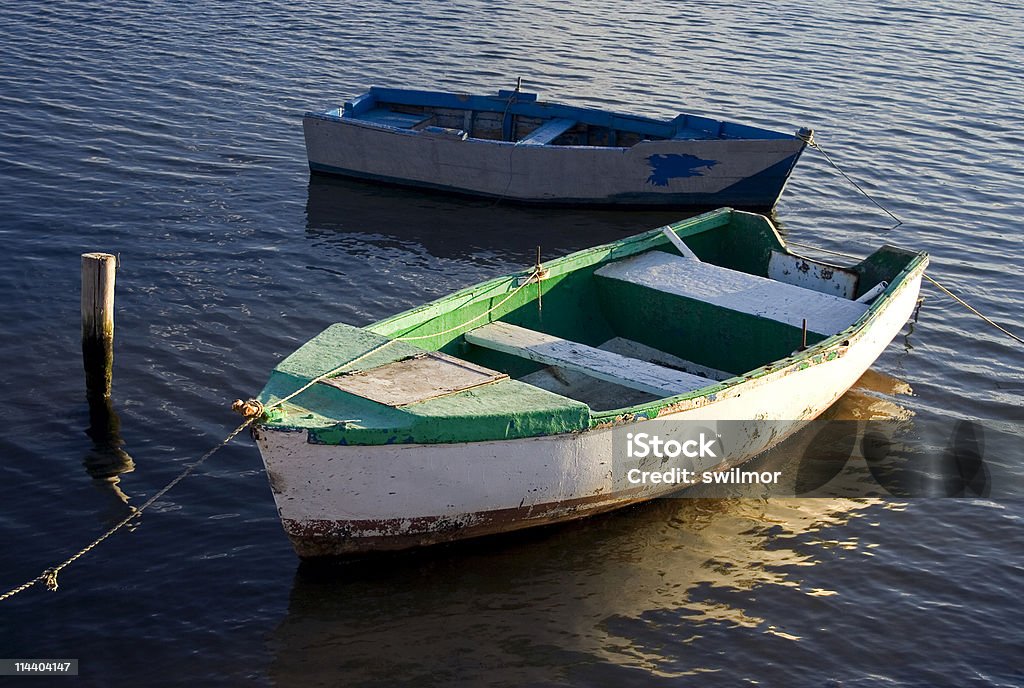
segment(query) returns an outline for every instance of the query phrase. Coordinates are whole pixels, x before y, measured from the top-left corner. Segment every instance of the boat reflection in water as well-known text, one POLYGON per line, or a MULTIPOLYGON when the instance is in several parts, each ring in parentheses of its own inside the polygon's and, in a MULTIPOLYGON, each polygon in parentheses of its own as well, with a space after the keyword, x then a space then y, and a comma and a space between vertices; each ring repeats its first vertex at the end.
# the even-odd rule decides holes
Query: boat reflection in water
MULTIPOLYGON (((302 565, 295 578, 287 615, 274 633, 271 677, 275 685, 367 685, 413 682, 468 685, 556 685, 567 684, 650 685, 650 681, 714 672, 721 686, 753 676, 770 685, 784 685, 801 664, 819 661, 807 629, 837 623, 828 618, 839 590, 856 584, 844 576, 840 558, 870 555, 870 547, 847 525, 869 521, 872 511, 902 507, 899 503, 879 499, 834 497, 813 499, 707 498, 664 499, 584 521, 422 552, 326 567, 302 565), (800 620, 791 611, 800 605, 800 620), (791 657, 784 667, 778 657, 791 657)), ((889 416, 905 423, 911 416, 892 395, 908 389, 900 381, 873 372, 831 409, 834 419, 889 416)), ((793 458, 778 450, 757 465, 784 468, 793 458)))
POLYGON ((542 247, 545 259, 636 234, 637 228, 655 227, 696 215, 696 211, 661 211, 649 210, 621 211, 515 206, 500 202, 433 194, 312 174, 309 181, 307 207, 307 237, 321 245, 340 247, 339 258, 347 255, 353 241, 364 241, 418 245, 435 258, 452 259, 467 265, 499 266, 503 268, 533 264, 537 245, 542 247))

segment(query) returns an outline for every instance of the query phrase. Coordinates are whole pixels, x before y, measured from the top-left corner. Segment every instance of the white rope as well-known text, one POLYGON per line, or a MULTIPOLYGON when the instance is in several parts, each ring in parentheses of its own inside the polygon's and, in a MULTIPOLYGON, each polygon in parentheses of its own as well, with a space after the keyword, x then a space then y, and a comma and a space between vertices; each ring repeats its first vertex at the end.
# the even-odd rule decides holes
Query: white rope
POLYGON ((863 195, 876 206, 891 217, 897 223, 892 227, 888 229, 892 230, 904 223, 899 218, 875 199, 842 169, 838 166, 821 146, 811 136, 804 138, 808 146, 816 150, 821 153, 829 164, 834 168, 863 195))
MULTIPOLYGON (((973 307, 960 297, 955 294, 928 274, 922 276, 944 293, 953 299, 988 324, 1019 343, 1024 344, 1024 339, 1003 327, 973 307)), ((810 245, 789 241, 788 244, 814 250, 856 260, 862 260, 855 256, 810 245)))

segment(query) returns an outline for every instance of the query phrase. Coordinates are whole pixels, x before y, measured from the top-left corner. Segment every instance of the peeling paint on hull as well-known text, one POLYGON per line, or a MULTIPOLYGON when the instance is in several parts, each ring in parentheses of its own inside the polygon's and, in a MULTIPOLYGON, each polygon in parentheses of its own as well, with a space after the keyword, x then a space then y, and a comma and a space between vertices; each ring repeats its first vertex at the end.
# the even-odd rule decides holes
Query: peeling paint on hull
POLYGON ((621 495, 613 498, 600 497, 466 514, 458 518, 429 516, 410 519, 348 520, 319 520, 297 521, 283 519, 284 528, 297 554, 303 558, 333 557, 379 551, 394 551, 507 533, 527 528, 553 524, 602 513, 643 501, 643 498, 631 498, 621 495))

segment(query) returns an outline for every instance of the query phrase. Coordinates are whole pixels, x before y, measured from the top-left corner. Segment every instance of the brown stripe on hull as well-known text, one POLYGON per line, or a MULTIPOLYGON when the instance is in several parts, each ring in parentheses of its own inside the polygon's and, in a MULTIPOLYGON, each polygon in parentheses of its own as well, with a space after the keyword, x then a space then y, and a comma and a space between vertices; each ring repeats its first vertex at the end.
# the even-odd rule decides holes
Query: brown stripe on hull
MULTIPOLYGON (((402 550, 487 536, 585 518, 653 499, 677 493, 687 488, 666 488, 657 492, 642 494, 643 488, 636 487, 611 493, 541 504, 447 516, 429 516, 393 519, 333 520, 322 519, 298 520, 282 517, 283 526, 298 556, 304 559, 326 558, 402 550)), ((724 471, 745 463, 750 456, 729 458, 708 470, 712 472, 724 471)))
POLYGON ((544 504, 449 516, 430 516, 400 519, 343 520, 313 520, 301 521, 283 518, 282 522, 296 552, 303 559, 341 556, 408 549, 509 532, 583 518, 651 499, 656 495, 637 497, 632 489, 633 496, 620 492, 613 496, 602 495, 544 504))

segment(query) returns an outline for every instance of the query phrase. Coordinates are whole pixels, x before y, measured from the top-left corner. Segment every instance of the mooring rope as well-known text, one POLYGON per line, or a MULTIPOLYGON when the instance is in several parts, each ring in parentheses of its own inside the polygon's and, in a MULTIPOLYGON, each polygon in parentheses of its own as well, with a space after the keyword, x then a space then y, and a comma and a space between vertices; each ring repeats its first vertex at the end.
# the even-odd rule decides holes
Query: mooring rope
POLYGON ((904 224, 897 216, 875 199, 852 178, 835 162, 814 138, 812 133, 811 135, 801 136, 808 146, 816 150, 821 153, 829 164, 834 168, 863 195, 876 206, 891 217, 897 223, 888 229, 890 231, 904 224))
POLYGON ((79 559, 135 519, 218 451, 229 443, 239 434, 263 416, 267 410, 281 405, 318 383, 340 373, 346 368, 353 365, 399 341, 417 341, 446 335, 466 327, 486 317, 501 307, 527 286, 543 278, 543 271, 539 263, 534 269, 517 287, 498 303, 479 315, 456 326, 443 331, 426 335, 400 337, 391 339, 313 379, 299 389, 280 399, 265 405, 254 399, 234 401, 232 408, 247 418, 222 441, 179 474, 138 508, 79 551, 56 566, 44 570, 40 575, 5 593, 0 595, 0 603, 42 581, 50 591, 56 591, 58 587, 57 575, 65 568, 79 559))
POLYGON ((1 595, 1 602, 41 582, 45 582, 47 588, 52 591, 56 591, 58 587, 57 575, 65 568, 89 552, 105 540, 139 516, 147 509, 208 459, 232 440, 246 428, 254 422, 256 418, 249 418, 232 432, 221 442, 203 455, 200 459, 189 465, 172 480, 137 509, 132 509, 131 513, 79 551, 56 566, 45 570, 37 577, 1 595))
MULTIPOLYGON (((955 294, 928 274, 922 276, 944 293, 953 299, 988 324, 1019 343, 1024 344, 1024 339, 1010 331, 979 311, 968 303, 963 299, 955 294)), ((785 242, 790 245, 814 250, 854 260, 861 260, 861 258, 849 254, 831 250, 816 246, 792 241, 785 242)))
POLYGON ((946 294, 987 323, 1019 343, 1024 344, 1024 339, 1017 335, 1009 331, 977 310, 960 297, 955 294, 930 276, 925 273, 924 277, 946 294))
MULTIPOLYGON (((516 140, 510 148, 507 163, 509 171, 507 184, 503 191, 494 200, 490 207, 495 207, 506 198, 514 179, 514 171, 512 167, 512 157, 516 149, 520 146, 521 140, 516 140)), ((522 81, 522 77, 518 77, 515 89, 508 98, 501 118, 502 126, 504 129, 504 120, 513 104, 517 103, 517 97, 521 91, 522 81)), ((512 138, 515 139, 515 115, 513 115, 511 120, 512 138)))
POLYGON ((528 285, 543 278, 543 271, 539 263, 529 275, 524 278, 522 283, 505 298, 500 302, 483 313, 461 324, 443 331, 426 335, 416 336, 405 336, 396 338, 397 341, 414 341, 427 339, 446 335, 461 329, 489 315, 502 306, 528 285))

